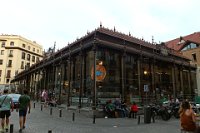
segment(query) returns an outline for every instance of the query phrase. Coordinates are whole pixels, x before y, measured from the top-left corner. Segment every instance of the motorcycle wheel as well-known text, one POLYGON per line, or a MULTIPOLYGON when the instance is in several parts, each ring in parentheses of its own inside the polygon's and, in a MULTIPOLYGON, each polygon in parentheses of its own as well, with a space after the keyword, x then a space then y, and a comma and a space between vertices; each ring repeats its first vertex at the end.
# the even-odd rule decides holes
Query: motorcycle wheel
POLYGON ((161 116, 164 121, 168 121, 170 119, 171 115, 167 112, 163 112, 163 114, 161 116))
POLYGON ((176 112, 174 113, 174 117, 178 119, 179 118, 180 118, 179 114, 180 113, 176 112))

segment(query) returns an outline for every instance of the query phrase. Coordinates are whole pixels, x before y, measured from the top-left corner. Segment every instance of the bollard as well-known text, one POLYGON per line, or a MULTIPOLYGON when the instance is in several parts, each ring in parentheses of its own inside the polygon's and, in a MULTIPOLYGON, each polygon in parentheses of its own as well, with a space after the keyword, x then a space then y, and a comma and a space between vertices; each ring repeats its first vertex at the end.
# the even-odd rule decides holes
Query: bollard
POLYGON ((59 109, 59 117, 62 117, 62 111, 63 110, 59 109))
POLYGON ((52 130, 48 130, 48 133, 52 133, 52 130))
POLYGON ((41 112, 43 109, 43 105, 41 103, 41 112))
POLYGON ((14 125, 12 124, 10 124, 10 133, 14 133, 13 132, 14 125))
POLYGON ((52 108, 50 108, 50 115, 52 115, 52 108))
POLYGON ((93 124, 95 124, 96 115, 93 115, 93 124))
POLYGON ((34 109, 35 107, 35 102, 34 104, 34 109))
POLYGON ((138 124, 140 124, 140 114, 138 117, 138 124))
POLYGON ((73 111, 72 120, 73 121, 75 121, 75 113, 73 111))
POLYGON ((155 116, 152 116, 153 123, 155 123, 155 116))

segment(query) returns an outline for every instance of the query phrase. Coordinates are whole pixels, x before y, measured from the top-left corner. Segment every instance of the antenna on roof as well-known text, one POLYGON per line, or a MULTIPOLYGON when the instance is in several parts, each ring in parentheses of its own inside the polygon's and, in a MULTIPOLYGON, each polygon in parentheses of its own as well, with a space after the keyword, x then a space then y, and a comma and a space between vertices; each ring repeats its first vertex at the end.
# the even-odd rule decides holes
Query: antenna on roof
POLYGON ((100 28, 102 28, 102 22, 100 20, 100 28))
POLYGON ((114 27, 114 33, 116 30, 114 25, 114 27))
POLYGON ((87 32, 88 35, 90 33, 88 29, 87 32))
POLYGON ((129 36, 131 36, 130 30, 129 32, 129 36))
POLYGON ((184 37, 180 36, 180 42, 184 39, 182 38, 184 37))
POLYGON ((152 36, 152 44, 154 44, 154 36, 152 36))
POLYGON ((55 40, 54 45, 54 51, 55 53, 56 42, 55 40))

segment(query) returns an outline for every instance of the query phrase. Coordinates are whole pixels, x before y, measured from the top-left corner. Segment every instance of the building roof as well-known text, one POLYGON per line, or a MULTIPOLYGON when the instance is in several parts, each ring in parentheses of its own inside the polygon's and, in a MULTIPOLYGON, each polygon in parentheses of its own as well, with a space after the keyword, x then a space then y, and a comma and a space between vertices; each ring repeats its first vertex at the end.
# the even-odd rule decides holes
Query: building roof
POLYGON ((18 35, 6 34, 0 34, 0 41, 6 41, 10 39, 20 39, 28 43, 33 44, 38 47, 41 47, 39 48, 43 49, 43 46, 42 45, 37 43, 36 41, 32 41, 26 38, 21 36, 22 35, 18 35))
POLYGON ((123 50, 134 52, 138 54, 143 56, 143 55, 160 60, 162 60, 168 62, 173 62, 180 65, 194 67, 189 64, 190 59, 184 56, 180 53, 167 47, 163 44, 156 44, 145 41, 146 40, 136 38, 129 34, 129 35, 119 32, 115 30, 116 29, 112 30, 100 26, 100 27, 91 32, 89 32, 84 36, 75 40, 74 42, 68 44, 68 45, 52 54, 50 57, 43 60, 32 66, 28 69, 18 74, 15 78, 16 79, 17 79, 24 76, 25 75, 38 70, 55 63, 55 64, 60 62, 60 61, 64 60, 70 56, 74 56, 72 55, 77 53, 84 49, 88 49, 89 47, 93 47, 93 44, 101 46, 103 45, 107 47, 110 47, 118 49, 123 50))
MULTIPOLYGON (((129 34, 129 35, 119 32, 114 29, 115 30, 112 30, 102 27, 99 28, 95 30, 105 34, 109 35, 113 37, 120 38, 125 40, 136 44, 139 45, 150 48, 151 49, 159 49, 157 48, 161 49, 162 46, 162 48, 166 46, 165 45, 152 43, 144 40, 145 39, 139 39, 129 34)), ((168 50, 169 54, 177 56, 183 58, 188 59, 190 59, 184 56, 180 53, 175 50, 170 49, 172 48, 167 47, 165 48, 169 48, 168 50)), ((200 43, 200 38, 199 41, 200 43)))
POLYGON ((139 39, 133 36, 129 33, 130 34, 125 34, 117 31, 115 30, 116 29, 112 30, 105 28, 99 28, 96 30, 102 33, 110 35, 110 36, 123 39, 127 41, 133 42, 137 44, 145 46, 150 48, 154 48, 157 47, 153 44, 144 40, 145 39, 139 39))
POLYGON ((200 45, 200 32, 194 32, 193 34, 187 35, 182 37, 181 35, 180 37, 173 40, 167 41, 165 44, 167 47, 173 49, 177 51, 181 51, 182 48, 188 43, 192 42, 200 45))
MULTIPOLYGON (((66 50, 64 49, 68 49, 68 47, 73 46, 73 45, 82 41, 90 36, 95 35, 93 34, 97 34, 97 32, 108 35, 112 37, 118 38, 128 42, 134 43, 134 44, 142 46, 147 48, 154 49, 161 49, 161 47, 166 47, 166 49, 168 49, 169 54, 177 56, 183 58, 188 59, 188 58, 184 56, 180 53, 165 46, 166 45, 157 44, 146 41, 142 38, 140 39, 133 36, 129 33, 130 34, 125 34, 118 31, 114 28, 115 29, 109 29, 102 26, 99 27, 93 31, 91 32, 89 32, 84 36, 80 38, 75 40, 75 41, 71 43, 67 46, 61 49, 54 54, 59 54, 61 52, 66 50)), ((95 37, 98 38, 98 37, 99 36, 95 37)))

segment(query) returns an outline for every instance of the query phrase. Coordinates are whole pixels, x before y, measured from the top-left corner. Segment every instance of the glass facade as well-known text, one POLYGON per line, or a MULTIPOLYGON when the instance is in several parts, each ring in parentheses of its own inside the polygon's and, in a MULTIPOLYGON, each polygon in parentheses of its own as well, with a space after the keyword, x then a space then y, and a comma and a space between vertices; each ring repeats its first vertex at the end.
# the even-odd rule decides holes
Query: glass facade
MULTIPOLYGON (((167 98, 180 97, 186 97, 193 93, 191 88, 196 87, 196 83, 190 82, 190 80, 196 80, 194 71, 189 77, 189 72, 184 70, 180 67, 175 65, 172 63, 168 63, 146 57, 142 57, 132 54, 122 54, 118 51, 110 49, 103 48, 99 48, 96 52, 96 66, 100 64, 105 68, 106 74, 105 78, 100 81, 96 81, 96 98, 98 103, 104 103, 106 100, 111 99, 119 98, 123 99, 128 103, 134 101, 142 103, 149 102, 157 101, 163 98, 167 98)), ((88 106, 92 106, 92 102, 94 94, 94 81, 92 78, 92 72, 94 64, 94 51, 90 50, 81 55, 78 54, 71 59, 71 65, 69 70, 69 64, 66 65, 65 70, 64 82, 63 91, 67 94, 62 96, 66 100, 61 100, 66 102, 67 96, 69 96, 69 104, 75 106, 79 106, 83 107, 88 106)))
POLYGON ((140 92, 138 91, 140 91, 138 83, 138 59, 136 55, 132 55, 128 54, 125 57, 124 66, 125 84, 124 82, 125 86, 125 93, 126 101, 131 101, 129 102, 135 101, 139 101, 139 97, 138 97, 140 92))
POLYGON ((116 52, 111 50, 105 49, 101 49, 97 51, 97 66, 99 62, 102 62, 102 64, 105 68, 106 70, 106 77, 102 81, 98 81, 97 84, 97 94, 98 98, 120 98, 121 96, 121 92, 120 77, 120 70, 121 66, 120 55, 116 52))
POLYGON ((134 39, 129 36, 124 36, 123 34, 115 35, 118 33, 108 30, 101 33, 102 28, 100 31, 84 38, 80 42, 76 42, 57 52, 50 58, 40 62, 34 67, 36 68, 31 67, 31 74, 30 73, 17 77, 16 81, 20 80, 28 82, 29 75, 33 74, 33 78, 32 89, 37 98, 42 88, 47 88, 50 95, 57 98, 59 104, 66 104, 67 106, 90 107, 97 106, 104 103, 108 100, 112 100, 119 98, 129 104, 134 101, 142 104, 150 102, 158 101, 164 98, 170 99, 175 97, 192 99, 197 88, 195 67, 189 65, 189 60, 159 45, 154 46, 141 40, 134 39), (107 31, 111 34, 106 34, 107 31), (39 74, 42 78, 37 75, 39 74))

